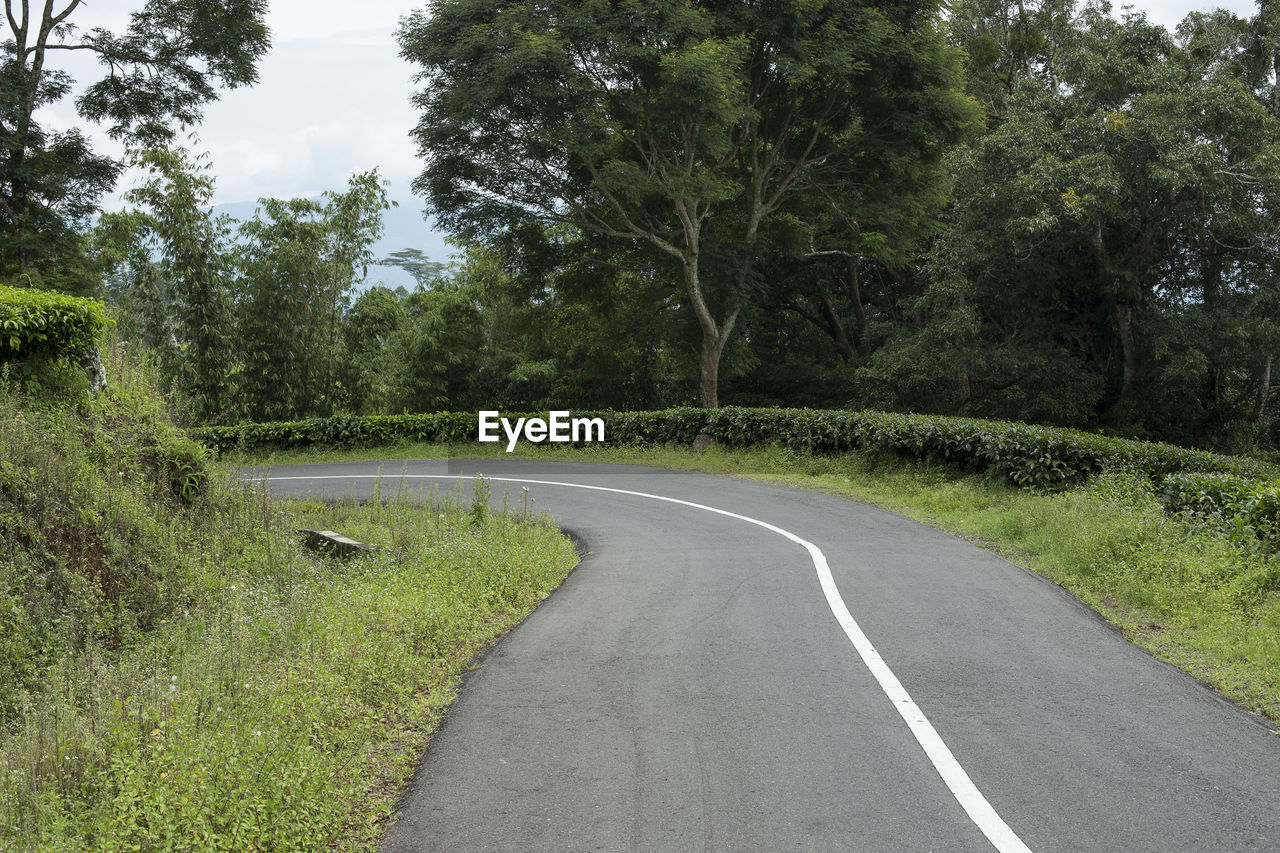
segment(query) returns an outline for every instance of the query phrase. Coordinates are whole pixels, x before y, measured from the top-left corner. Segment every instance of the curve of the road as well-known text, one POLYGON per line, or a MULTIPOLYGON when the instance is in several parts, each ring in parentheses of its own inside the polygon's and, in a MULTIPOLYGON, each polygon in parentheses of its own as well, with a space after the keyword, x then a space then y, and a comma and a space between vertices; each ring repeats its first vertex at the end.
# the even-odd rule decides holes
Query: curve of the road
POLYGON ((628 466, 488 459, 287 466, 260 472, 278 494, 369 494, 377 478, 452 487, 482 473, 497 486, 527 486, 542 508, 585 541, 591 552, 558 593, 496 648, 469 679, 420 766, 383 850, 1257 850, 1280 850, 1280 740, 1259 720, 1131 645, 1063 591, 980 549, 895 515, 831 496, 733 479, 628 466))

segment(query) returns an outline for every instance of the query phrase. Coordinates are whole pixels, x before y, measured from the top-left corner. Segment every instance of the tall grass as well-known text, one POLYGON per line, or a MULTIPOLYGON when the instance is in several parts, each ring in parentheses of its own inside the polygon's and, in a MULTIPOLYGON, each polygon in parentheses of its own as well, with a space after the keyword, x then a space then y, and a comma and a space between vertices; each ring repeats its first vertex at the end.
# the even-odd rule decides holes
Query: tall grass
POLYGON ((0 609, 6 666, 0 685, 8 703, 0 729, 0 850, 266 850, 369 849, 468 660, 525 615, 560 582, 576 559, 567 540, 546 522, 469 509, 454 498, 391 486, 376 502, 286 503, 203 467, 196 494, 181 492, 190 470, 175 478, 171 461, 184 446, 143 366, 115 358, 112 396, 68 409, 40 409, 8 392, 0 401, 6 491, 0 493, 0 563, 9 607, 0 609), (295 542, 298 527, 327 527, 382 546, 377 553, 347 561, 310 555, 295 542))

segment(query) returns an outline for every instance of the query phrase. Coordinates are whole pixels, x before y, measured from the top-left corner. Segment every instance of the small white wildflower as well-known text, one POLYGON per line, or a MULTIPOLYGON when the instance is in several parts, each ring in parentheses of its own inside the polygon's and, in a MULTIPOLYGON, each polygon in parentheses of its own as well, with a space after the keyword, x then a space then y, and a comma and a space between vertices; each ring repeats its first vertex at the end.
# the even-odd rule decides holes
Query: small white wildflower
POLYGON ((261 737, 263 733, 261 730, 254 730, 254 736, 257 737, 261 737))
POLYGON ((176 684, 171 683, 169 686, 169 691, 172 692, 176 692, 177 686, 176 684))

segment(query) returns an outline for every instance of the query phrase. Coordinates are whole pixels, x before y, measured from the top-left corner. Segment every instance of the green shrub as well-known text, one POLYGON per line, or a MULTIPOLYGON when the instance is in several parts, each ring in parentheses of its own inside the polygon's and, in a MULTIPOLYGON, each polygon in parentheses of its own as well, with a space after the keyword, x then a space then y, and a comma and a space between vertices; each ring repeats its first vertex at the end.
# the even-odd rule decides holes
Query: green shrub
POLYGON ((46 353, 63 354, 93 348, 107 323, 104 305, 99 301, 69 296, 59 293, 0 284, 0 361, 11 361, 46 353))
POLYGON ((184 504, 190 504, 199 496, 209 476, 209 451, 203 445, 169 425, 163 425, 148 440, 142 455, 154 468, 160 479, 168 484, 171 495, 184 504))
MULTIPOLYGON (((1261 460, 1226 456, 1168 445, 1099 436, 1079 431, 1014 423, 928 415, 797 409, 730 408, 712 410, 688 408, 649 412, 575 412, 575 416, 604 418, 606 442, 626 445, 687 444, 704 432, 729 447, 778 446, 811 453, 836 453, 856 449, 871 450, 988 473, 1023 487, 1057 488, 1081 482, 1109 468, 1143 472, 1156 484, 1169 474, 1186 471, 1220 472, 1253 478, 1275 477, 1280 469, 1261 460)), ((198 429, 195 437, 215 448, 250 452, 270 449, 373 447, 407 442, 458 443, 477 440, 478 418, 475 413, 436 413, 393 416, 341 417, 294 422, 246 424, 198 429)))
POLYGON ((1280 481, 1264 480, 1223 473, 1184 472, 1166 476, 1159 495, 1162 505, 1170 512, 1181 512, 1204 518, 1215 518, 1225 523, 1240 535, 1262 539, 1272 550, 1280 546, 1280 481))
POLYGON ((26 392, 36 397, 79 396, 88 386, 88 379, 82 367, 87 367, 86 355, 96 352, 97 342, 108 321, 102 302, 36 289, 0 285, 0 381, 7 375, 17 379, 26 392))

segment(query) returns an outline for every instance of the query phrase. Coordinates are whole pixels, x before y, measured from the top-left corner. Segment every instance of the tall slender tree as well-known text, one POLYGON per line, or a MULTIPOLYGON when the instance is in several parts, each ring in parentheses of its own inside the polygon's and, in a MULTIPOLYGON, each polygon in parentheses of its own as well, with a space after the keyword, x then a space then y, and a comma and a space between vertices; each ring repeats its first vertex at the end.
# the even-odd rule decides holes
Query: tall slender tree
POLYGON ((211 422, 227 420, 235 407, 232 373, 237 355, 234 350, 233 273, 229 217, 212 215, 211 208, 214 184, 206 154, 192 155, 184 148, 134 151, 129 163, 148 172, 145 181, 125 194, 128 201, 145 211, 138 237, 161 259, 155 275, 164 280, 174 312, 169 340, 161 348, 162 365, 191 398, 196 416, 211 422))
POLYGON ((392 206, 386 196, 386 184, 375 170, 352 176, 346 192, 325 192, 321 199, 261 199, 259 213, 240 225, 239 268, 241 272, 237 355, 243 360, 241 383, 249 417, 257 419, 290 419, 302 416, 331 414, 339 404, 342 317, 349 307, 351 291, 374 258, 370 248, 382 233, 382 212, 392 206))

